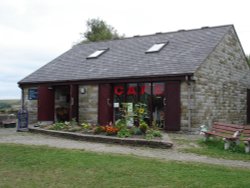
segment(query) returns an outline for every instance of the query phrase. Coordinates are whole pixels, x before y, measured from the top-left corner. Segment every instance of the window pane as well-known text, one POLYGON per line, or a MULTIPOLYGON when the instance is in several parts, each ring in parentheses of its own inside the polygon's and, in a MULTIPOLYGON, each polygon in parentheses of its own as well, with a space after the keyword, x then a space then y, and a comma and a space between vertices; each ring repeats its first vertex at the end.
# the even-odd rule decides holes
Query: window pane
POLYGON ((163 83, 153 83, 153 92, 152 101, 153 119, 153 123, 157 125, 159 127, 164 127, 164 122, 165 124, 164 117, 165 119, 164 108, 164 98, 165 84, 163 83))
POLYGON ((168 43, 158 43, 156 44, 155 44, 149 48, 146 52, 147 53, 158 52, 168 43))
POLYGON ((151 111, 150 112, 151 104, 150 106, 151 100, 151 83, 140 83, 139 86, 139 103, 143 104, 140 106, 144 108, 143 111, 145 111, 145 116, 144 121, 149 125, 150 125, 150 121, 151 111))
POLYGON ((123 114, 122 104, 125 102, 125 85, 123 84, 116 84, 118 85, 114 85, 114 105, 113 103, 114 111, 115 121, 117 121, 117 120, 122 118, 123 114))
POLYGON ((98 50, 89 55, 87 58, 88 59, 96 58, 103 54, 104 52, 108 50, 109 49, 101 49, 103 50, 98 50))
POLYGON ((126 102, 130 102, 135 103, 137 102, 137 95, 138 91, 137 84, 135 83, 129 83, 128 85, 127 83, 126 93, 127 97, 126 98, 126 102))

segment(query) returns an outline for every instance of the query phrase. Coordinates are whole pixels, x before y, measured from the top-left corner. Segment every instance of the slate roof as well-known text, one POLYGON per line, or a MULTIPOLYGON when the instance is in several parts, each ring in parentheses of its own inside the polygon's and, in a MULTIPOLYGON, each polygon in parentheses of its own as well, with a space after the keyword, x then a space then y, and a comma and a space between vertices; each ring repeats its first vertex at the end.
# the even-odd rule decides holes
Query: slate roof
POLYGON ((84 80, 95 80, 112 79, 138 77, 169 76, 174 75, 192 74, 208 56, 222 39, 225 34, 234 26, 228 25, 226 26, 221 26, 190 30, 156 34, 144 36, 134 37, 117 40, 98 42, 93 42, 76 45, 66 52, 39 69, 19 82, 19 84, 31 83, 54 82, 84 80), (169 42, 160 52, 154 53, 145 53, 154 43, 169 42), (110 48, 107 52, 95 59, 85 59, 95 51, 103 48, 110 48))

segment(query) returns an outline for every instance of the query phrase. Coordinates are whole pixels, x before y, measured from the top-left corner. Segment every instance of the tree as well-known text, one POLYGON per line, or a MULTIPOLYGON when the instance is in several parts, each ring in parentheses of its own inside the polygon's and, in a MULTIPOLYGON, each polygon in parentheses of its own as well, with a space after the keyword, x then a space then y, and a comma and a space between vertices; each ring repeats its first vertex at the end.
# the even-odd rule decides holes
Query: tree
POLYGON ((84 38, 83 42, 89 41, 93 42, 107 40, 123 38, 124 36, 119 35, 115 29, 104 21, 99 19, 89 19, 86 24, 87 26, 87 30, 86 32, 82 34, 84 38))

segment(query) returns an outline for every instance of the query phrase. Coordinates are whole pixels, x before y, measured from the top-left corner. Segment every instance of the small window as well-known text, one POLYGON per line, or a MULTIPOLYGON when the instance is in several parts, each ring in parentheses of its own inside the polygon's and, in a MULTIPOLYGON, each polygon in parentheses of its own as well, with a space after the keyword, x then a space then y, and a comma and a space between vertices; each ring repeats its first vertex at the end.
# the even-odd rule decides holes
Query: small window
POLYGON ((167 45, 168 42, 163 42, 165 43, 157 43, 150 47, 145 53, 149 53, 158 52, 166 45, 167 45))
POLYGON ((109 49, 100 49, 102 50, 98 50, 94 52, 87 57, 87 59, 97 58, 98 57, 108 50, 109 49))
POLYGON ((31 88, 33 89, 28 89, 28 100, 37 100, 38 98, 38 91, 39 90, 35 89, 31 88))

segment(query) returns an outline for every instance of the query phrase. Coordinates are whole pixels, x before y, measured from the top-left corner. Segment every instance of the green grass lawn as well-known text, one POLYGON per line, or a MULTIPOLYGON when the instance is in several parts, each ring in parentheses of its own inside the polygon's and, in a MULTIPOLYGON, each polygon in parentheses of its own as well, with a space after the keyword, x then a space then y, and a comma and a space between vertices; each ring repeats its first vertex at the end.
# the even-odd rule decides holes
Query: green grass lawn
POLYGON ((105 187, 109 188, 132 187, 183 187, 242 187, 250 187, 250 169, 241 169, 195 163, 171 162, 141 158, 132 156, 125 156, 109 154, 102 154, 87 152, 79 150, 71 150, 50 148, 45 146, 26 146, 20 145, 0 144, 0 187, 61 187, 105 187))
POLYGON ((243 143, 240 144, 240 145, 232 147, 228 150, 224 150, 224 142, 221 140, 217 139, 213 139, 205 142, 202 140, 197 141, 197 144, 201 147, 191 147, 183 149, 182 151, 193 153, 201 155, 204 155, 216 158, 222 158, 226 159, 237 160, 250 161, 250 154, 246 154, 245 152, 243 143))

